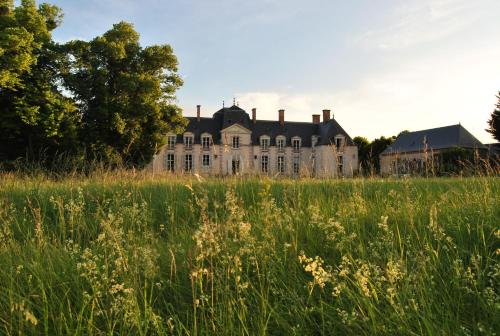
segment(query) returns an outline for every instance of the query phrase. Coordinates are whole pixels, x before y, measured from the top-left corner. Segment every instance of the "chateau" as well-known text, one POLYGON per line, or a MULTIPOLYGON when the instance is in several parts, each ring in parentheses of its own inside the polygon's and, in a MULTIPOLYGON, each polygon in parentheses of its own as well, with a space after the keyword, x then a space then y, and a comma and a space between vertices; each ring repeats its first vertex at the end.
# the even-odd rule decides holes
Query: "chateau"
POLYGON ((318 114, 312 115, 312 122, 301 122, 285 121, 285 110, 278 110, 278 121, 257 120, 257 110, 252 108, 252 116, 238 106, 225 107, 214 113, 212 117, 201 117, 201 106, 197 105, 197 117, 188 117, 189 123, 183 134, 167 134, 167 144, 154 158, 149 168, 156 172, 167 171, 178 173, 195 173, 208 176, 243 175, 260 175, 300 177, 329 177, 352 176, 358 168, 358 150, 351 138, 331 115, 330 110, 323 110, 323 121, 318 114))

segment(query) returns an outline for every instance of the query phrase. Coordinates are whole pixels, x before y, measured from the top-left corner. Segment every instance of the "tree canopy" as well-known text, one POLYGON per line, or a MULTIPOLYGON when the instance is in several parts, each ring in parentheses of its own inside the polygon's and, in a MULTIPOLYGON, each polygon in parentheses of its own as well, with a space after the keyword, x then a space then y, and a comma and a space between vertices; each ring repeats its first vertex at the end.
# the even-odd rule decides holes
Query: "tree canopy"
POLYGON ((180 108, 172 103, 176 91, 182 84, 182 80, 177 74, 177 60, 170 45, 153 46, 142 48, 139 43, 139 35, 130 23, 120 22, 107 32, 89 42, 81 41, 72 41, 65 46, 70 60, 70 70, 65 77, 65 82, 72 93, 80 110, 82 120, 80 136, 90 152, 109 161, 121 161, 128 164, 143 164, 149 161, 157 149, 163 145, 167 131, 179 132, 185 124, 180 108))
POLYGON ((52 33, 62 22, 62 12, 58 7, 44 3, 37 6, 35 0, 22 0, 16 7, 13 0, 0 0, 0 160, 12 160, 29 157, 33 160, 43 153, 49 156, 59 152, 69 153, 80 158, 97 158, 107 163, 122 163, 132 166, 143 166, 165 142, 165 133, 169 131, 180 132, 186 123, 181 110, 175 103, 175 93, 183 83, 177 72, 178 61, 170 45, 156 45, 143 48, 139 43, 139 36, 131 23, 121 22, 116 24, 108 31, 90 41, 72 41, 62 45, 55 43, 52 39, 52 33))
MULTIPOLYGON (((396 138, 395 136, 387 137, 382 136, 382 137, 375 139, 370 143, 367 138, 358 136, 353 139, 354 143, 358 146, 358 154, 359 162, 361 167, 361 171, 365 174, 371 174, 380 172, 380 162, 379 155, 389 146, 394 142, 396 138)), ((399 134, 401 134, 408 131, 404 131, 399 134)))
POLYGON ((485 130, 488 132, 498 141, 500 142, 500 90, 497 96, 498 101, 497 101, 495 110, 492 112, 491 117, 488 121, 488 128, 485 130))
POLYGON ((1 0, 0 11, 0 62, 2 66, 0 74, 0 154, 8 159, 14 159, 27 155, 36 155, 41 151, 68 150, 69 142, 74 141, 74 131, 77 120, 76 108, 72 100, 62 95, 60 90, 61 56, 50 34, 61 23, 62 13, 58 7, 44 4, 37 7, 34 0, 24 0, 15 8, 12 0, 1 0))

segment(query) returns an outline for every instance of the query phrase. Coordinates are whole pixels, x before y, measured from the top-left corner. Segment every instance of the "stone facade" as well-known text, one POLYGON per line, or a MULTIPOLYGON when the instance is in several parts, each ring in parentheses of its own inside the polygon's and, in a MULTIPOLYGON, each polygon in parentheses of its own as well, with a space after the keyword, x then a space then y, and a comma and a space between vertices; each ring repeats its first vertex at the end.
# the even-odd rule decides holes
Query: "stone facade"
POLYGON ((217 111, 212 118, 200 118, 200 108, 198 108, 198 117, 189 118, 189 124, 184 134, 167 134, 167 144, 155 157, 150 166, 155 172, 168 171, 181 174, 195 173, 204 176, 259 175, 299 177, 328 177, 351 176, 358 170, 358 150, 349 136, 334 119, 330 119, 330 111, 325 109, 323 123, 319 119, 319 115, 313 115, 313 123, 285 122, 283 109, 279 111, 278 121, 261 121, 256 119, 256 112, 254 108, 251 119, 245 111, 236 106, 217 111))

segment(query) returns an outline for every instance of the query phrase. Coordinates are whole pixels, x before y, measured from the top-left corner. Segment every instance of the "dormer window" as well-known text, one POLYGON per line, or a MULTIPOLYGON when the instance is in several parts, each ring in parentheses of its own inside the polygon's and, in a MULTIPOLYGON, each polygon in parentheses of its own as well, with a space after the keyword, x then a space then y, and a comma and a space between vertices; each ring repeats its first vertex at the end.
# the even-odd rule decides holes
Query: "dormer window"
POLYGON ((311 141, 312 149, 314 150, 318 142, 318 136, 314 135, 313 135, 311 139, 311 141))
POLYGON ((191 135, 184 135, 184 145, 186 149, 192 149, 193 141, 193 136, 191 135))
POLYGON ((278 151, 279 152, 283 152, 285 148, 286 142, 286 138, 284 136, 280 136, 276 138, 276 144, 278 151))
POLYGON ((296 137, 292 139, 292 143, 293 151, 296 152, 300 152, 301 146, 301 139, 298 137, 296 137))
POLYGON ((173 150, 175 149, 176 139, 176 135, 171 135, 167 136, 167 149, 169 150, 173 150))
POLYGON ((205 150, 210 150, 211 140, 211 136, 209 135, 203 135, 202 138, 202 149, 205 150))
POLYGON ((335 138, 335 146, 337 150, 340 150, 344 145, 344 136, 341 135, 337 135, 335 138))
POLYGON ((262 136, 260 139, 260 146, 262 151, 268 151, 270 143, 270 138, 266 136, 262 136))
POLYGON ((239 149, 240 147, 240 137, 238 136, 233 136, 232 139, 232 148, 235 149, 239 149))

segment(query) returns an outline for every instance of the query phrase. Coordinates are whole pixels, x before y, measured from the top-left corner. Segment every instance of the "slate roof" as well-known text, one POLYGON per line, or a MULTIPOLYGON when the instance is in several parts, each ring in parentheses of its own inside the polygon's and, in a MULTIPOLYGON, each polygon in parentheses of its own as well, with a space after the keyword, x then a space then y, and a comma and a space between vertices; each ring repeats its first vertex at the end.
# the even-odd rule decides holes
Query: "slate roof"
MULTIPOLYGON (((198 121, 196 117, 187 117, 189 123, 185 131, 194 133, 194 143, 197 144, 201 143, 201 135, 204 133, 211 133, 214 144, 220 144, 220 131, 235 124, 245 127, 252 132, 251 136, 253 145, 260 145, 260 136, 267 135, 271 138, 271 145, 276 145, 276 137, 283 134, 286 138, 286 144, 290 146, 292 137, 299 136, 302 140, 302 146, 307 147, 311 147, 312 135, 318 136, 318 145, 325 145, 333 143, 335 136, 340 134, 344 136, 346 140, 346 144, 350 146, 354 145, 352 139, 338 123, 334 118, 325 123, 316 124, 305 122, 295 122, 285 121, 284 125, 280 125, 279 121, 258 120, 254 123, 250 118, 246 111, 237 106, 233 106, 221 109, 214 114, 212 118, 202 118, 198 121)), ((177 136, 177 142, 183 142, 183 134, 177 136)))
POLYGON ((455 147, 474 149, 486 149, 486 147, 462 126, 460 124, 449 126, 412 132, 400 135, 391 146, 388 147, 382 154, 388 154, 398 152, 411 152, 422 151, 425 147, 424 143, 426 142, 429 149, 443 149, 455 147))

